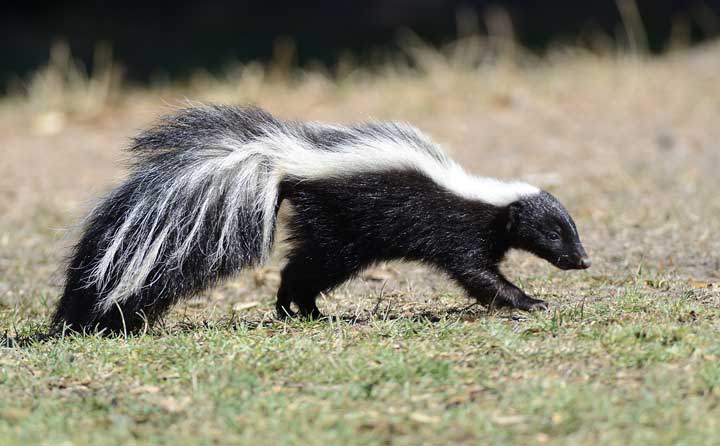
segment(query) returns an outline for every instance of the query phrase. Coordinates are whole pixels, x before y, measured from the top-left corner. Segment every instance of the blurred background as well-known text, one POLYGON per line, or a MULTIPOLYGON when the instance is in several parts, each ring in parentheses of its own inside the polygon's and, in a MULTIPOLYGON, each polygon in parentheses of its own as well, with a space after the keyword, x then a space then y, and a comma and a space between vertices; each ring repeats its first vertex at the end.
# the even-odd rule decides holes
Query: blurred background
POLYGON ((469 34, 511 35, 524 47, 540 54, 552 45, 565 44, 600 49, 604 45, 635 45, 653 53, 662 52, 674 44, 696 43, 719 34, 720 0, 555 1, 507 0, 396 0, 240 1, 212 0, 199 2, 190 0, 156 1, 127 0, 122 2, 28 0, 3 2, 0 11, 0 92, 19 86, 28 75, 47 63, 53 43, 66 42, 73 56, 91 70, 99 44, 112 51, 112 56, 123 68, 126 81, 142 83, 182 78, 201 68, 217 74, 230 63, 278 60, 282 63, 303 66, 316 63, 332 68, 345 56, 361 64, 381 64, 389 54, 397 53, 405 32, 411 32, 432 45, 443 45, 469 34), (641 35, 628 43, 628 28, 641 29, 641 35))
MULTIPOLYGON (((370 119, 407 121, 428 134, 471 172, 486 176, 527 181, 556 194, 572 212, 594 263, 590 275, 564 275, 525 254, 512 257, 506 266, 528 280, 528 290, 562 305, 590 299, 604 300, 624 286, 636 286, 639 271, 664 286, 652 290, 662 294, 669 282, 683 292, 696 284, 716 283, 720 275, 720 204, 718 200, 720 156, 720 0, 510 1, 465 0, 273 1, 58 1, 2 2, 0 14, 0 310, 18 308, 43 318, 63 281, 60 265, 74 235, 65 236, 94 202, 127 174, 126 148, 131 137, 176 108, 201 103, 255 104, 282 118, 345 123, 370 119)), ((198 308, 227 307, 256 300, 258 312, 270 311, 282 261, 280 253, 261 276, 244 275, 198 298, 198 308)), ((374 274, 405 298, 409 314, 447 294, 463 305, 462 292, 447 292, 448 280, 417 266, 400 265, 374 274)), ((349 308, 342 296, 359 306, 353 296, 373 294, 377 281, 358 281, 323 304, 349 308)))

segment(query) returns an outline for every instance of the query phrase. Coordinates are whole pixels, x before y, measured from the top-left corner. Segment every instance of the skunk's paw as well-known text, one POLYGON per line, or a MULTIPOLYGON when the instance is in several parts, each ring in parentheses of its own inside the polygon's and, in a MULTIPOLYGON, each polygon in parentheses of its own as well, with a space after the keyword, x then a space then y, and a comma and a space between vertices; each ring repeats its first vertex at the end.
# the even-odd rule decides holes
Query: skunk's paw
POLYGON ((530 312, 535 311, 544 311, 548 310, 548 305, 545 301, 529 297, 525 297, 527 298, 515 303, 515 307, 521 310, 530 312))
POLYGON ((302 308, 300 312, 300 317, 305 319, 312 320, 317 320, 321 319, 325 317, 319 310, 316 306, 305 311, 304 312, 302 308))

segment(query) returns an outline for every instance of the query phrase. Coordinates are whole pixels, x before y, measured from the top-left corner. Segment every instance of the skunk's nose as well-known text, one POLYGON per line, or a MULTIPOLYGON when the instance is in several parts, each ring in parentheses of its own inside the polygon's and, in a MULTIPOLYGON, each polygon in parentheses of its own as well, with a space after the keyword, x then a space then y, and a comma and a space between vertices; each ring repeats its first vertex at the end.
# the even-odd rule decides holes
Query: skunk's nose
POLYGON ((582 269, 586 269, 590 267, 592 263, 592 262, 589 257, 586 256, 580 259, 580 266, 582 269))

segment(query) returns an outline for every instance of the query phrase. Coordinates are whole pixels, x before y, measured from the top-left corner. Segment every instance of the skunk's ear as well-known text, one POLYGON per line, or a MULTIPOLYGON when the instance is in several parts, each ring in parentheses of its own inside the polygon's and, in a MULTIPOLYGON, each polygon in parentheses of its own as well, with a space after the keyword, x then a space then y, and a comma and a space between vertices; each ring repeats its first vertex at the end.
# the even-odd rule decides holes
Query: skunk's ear
POLYGON ((521 201, 518 200, 509 204, 507 208, 507 217, 506 228, 507 232, 514 231, 518 226, 520 214, 523 206, 521 201))

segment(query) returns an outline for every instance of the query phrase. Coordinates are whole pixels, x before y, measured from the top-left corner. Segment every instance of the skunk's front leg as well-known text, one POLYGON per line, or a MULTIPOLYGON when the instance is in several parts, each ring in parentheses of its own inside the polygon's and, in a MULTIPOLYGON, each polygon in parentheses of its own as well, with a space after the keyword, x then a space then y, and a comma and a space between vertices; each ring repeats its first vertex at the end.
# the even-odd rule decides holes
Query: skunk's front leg
POLYGON ((513 308, 526 311, 547 310, 547 305, 544 301, 530 297, 520 289, 509 281, 498 271, 485 271, 474 274, 470 277, 464 277, 459 280, 468 293, 482 304, 490 308, 513 308))

